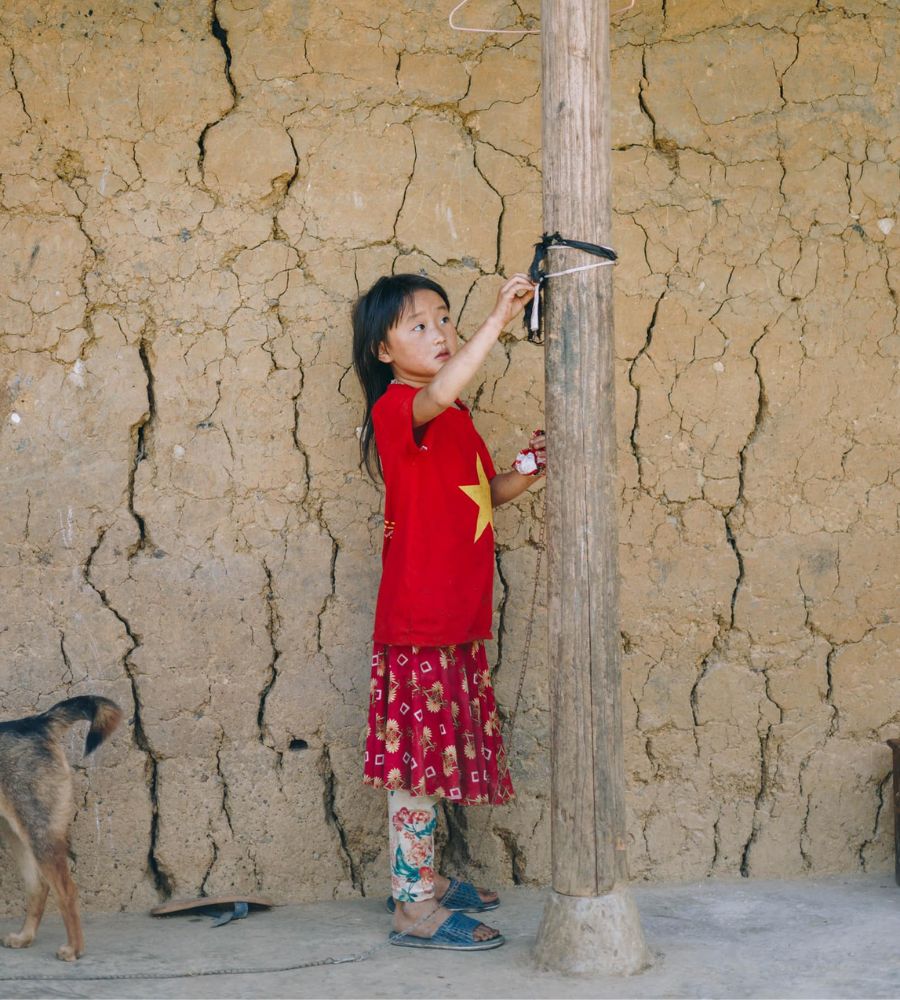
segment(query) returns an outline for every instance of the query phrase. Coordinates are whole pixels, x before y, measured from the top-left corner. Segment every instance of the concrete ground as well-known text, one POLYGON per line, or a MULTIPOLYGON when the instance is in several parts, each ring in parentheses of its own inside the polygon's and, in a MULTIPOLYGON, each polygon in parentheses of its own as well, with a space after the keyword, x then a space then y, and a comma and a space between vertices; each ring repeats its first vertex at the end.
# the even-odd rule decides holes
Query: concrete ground
MULTIPOLYGON (((529 957, 546 896, 543 891, 518 889, 503 893, 503 906, 491 916, 509 941, 497 951, 466 955, 444 951, 417 951, 384 945, 390 922, 380 898, 285 907, 252 912, 248 918, 213 930, 210 918, 193 915, 156 918, 141 914, 89 915, 85 920, 88 954, 75 965, 65 965, 53 957, 64 936, 59 917, 49 917, 30 951, 0 950, 0 997, 446 997, 590 997, 595 998, 716 997, 900 997, 900 887, 890 874, 797 881, 707 881, 697 884, 633 887, 654 961, 652 968, 632 978, 568 978, 535 970, 529 957), (360 962, 278 972, 271 969, 353 954, 369 956, 360 962)), ((11 920, 0 921, 0 935, 19 927, 11 920)))

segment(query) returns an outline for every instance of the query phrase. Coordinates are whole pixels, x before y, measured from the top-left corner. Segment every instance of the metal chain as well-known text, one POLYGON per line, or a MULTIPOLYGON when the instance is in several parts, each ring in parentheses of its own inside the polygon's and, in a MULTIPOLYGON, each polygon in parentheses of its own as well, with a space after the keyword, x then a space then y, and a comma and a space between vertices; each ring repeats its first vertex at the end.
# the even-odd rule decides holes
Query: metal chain
MULTIPOLYGON (((160 973, 153 972, 139 973, 116 973, 92 975, 71 975, 23 974, 19 976, 0 975, 0 982, 19 982, 23 983, 42 982, 66 982, 71 983, 105 981, 144 980, 157 980, 252 974, 274 974, 322 966, 336 965, 362 961, 370 957, 370 953, 364 953, 357 956, 333 957, 285 966, 261 968, 231 968, 160 973)), ((383 945, 379 942, 378 948, 383 945)))
MULTIPOLYGON (((369 959, 380 949, 410 935, 435 914, 436 907, 404 931, 392 933, 386 942, 380 941, 365 951, 357 954, 319 959, 277 967, 249 968, 241 967, 161 973, 132 973, 66 976, 44 974, 21 976, 0 975, 0 982, 77 982, 178 979, 215 976, 276 974, 312 968, 363 962, 369 959)), ((515 727, 529 661, 545 537, 546 520, 542 517, 530 611, 527 622, 522 664, 511 711, 505 725, 505 755, 499 773, 500 782, 507 776, 514 741, 515 727)), ((438 906, 444 905, 456 890, 452 887, 441 900, 438 906)), ((490 829, 495 803, 491 802, 487 828, 490 829)))

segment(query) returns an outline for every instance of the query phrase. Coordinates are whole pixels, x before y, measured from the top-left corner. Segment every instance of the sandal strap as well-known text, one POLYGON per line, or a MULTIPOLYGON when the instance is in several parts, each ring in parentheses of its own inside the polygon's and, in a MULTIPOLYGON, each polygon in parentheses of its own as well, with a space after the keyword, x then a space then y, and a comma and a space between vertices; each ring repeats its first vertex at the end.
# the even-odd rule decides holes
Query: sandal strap
POLYGON ((466 944, 475 943, 474 932, 482 923, 458 911, 454 911, 432 936, 431 940, 437 943, 461 943, 466 944))
POLYGON ((472 883, 452 878, 448 889, 440 901, 441 905, 450 907, 454 909, 481 908, 484 904, 476 888, 472 883))

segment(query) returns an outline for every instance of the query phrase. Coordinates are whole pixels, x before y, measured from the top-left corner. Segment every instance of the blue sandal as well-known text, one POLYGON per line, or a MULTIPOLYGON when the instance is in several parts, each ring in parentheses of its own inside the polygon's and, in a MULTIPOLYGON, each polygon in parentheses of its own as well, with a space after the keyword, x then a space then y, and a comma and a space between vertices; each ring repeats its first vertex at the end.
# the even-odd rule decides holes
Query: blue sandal
POLYGON ((496 948, 504 944, 506 939, 501 933, 486 940, 475 940, 474 931, 481 926, 480 922, 457 911, 451 913, 447 920, 439 927, 431 937, 423 937, 401 932, 392 932, 389 936, 389 943, 397 946, 419 948, 474 951, 488 950, 496 948))
MULTIPOLYGON (((442 898, 436 901, 445 908, 454 912, 486 912, 497 908, 500 904, 499 898, 486 902, 482 900, 477 890, 472 883, 451 878, 449 888, 442 898)), ((386 904, 387 911, 393 914, 396 908, 396 903, 392 897, 388 897, 386 904)))

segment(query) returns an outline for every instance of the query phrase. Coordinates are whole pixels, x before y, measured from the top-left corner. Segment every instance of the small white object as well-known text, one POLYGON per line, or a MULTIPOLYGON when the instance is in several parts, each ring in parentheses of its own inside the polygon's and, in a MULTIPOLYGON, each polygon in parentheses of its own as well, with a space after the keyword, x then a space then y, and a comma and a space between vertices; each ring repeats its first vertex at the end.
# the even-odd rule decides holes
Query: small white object
POLYGON ((530 317, 530 330, 533 332, 537 332, 539 328, 539 308, 540 286, 540 281, 539 281, 535 290, 532 301, 530 317))
POLYGON ((180 445, 175 445, 173 448, 173 454, 176 459, 182 459, 185 453, 185 449, 180 445))
POLYGON ((14 424, 14 425, 18 425, 21 421, 21 416, 16 412, 10 413, 10 422, 14 424))
POLYGON ((877 225, 880 231, 885 235, 889 235, 894 226, 894 220, 891 218, 883 218, 878 220, 877 225))
POLYGON ((725 368, 724 364, 720 361, 716 361, 713 365, 714 370, 718 372, 724 372, 725 368))

